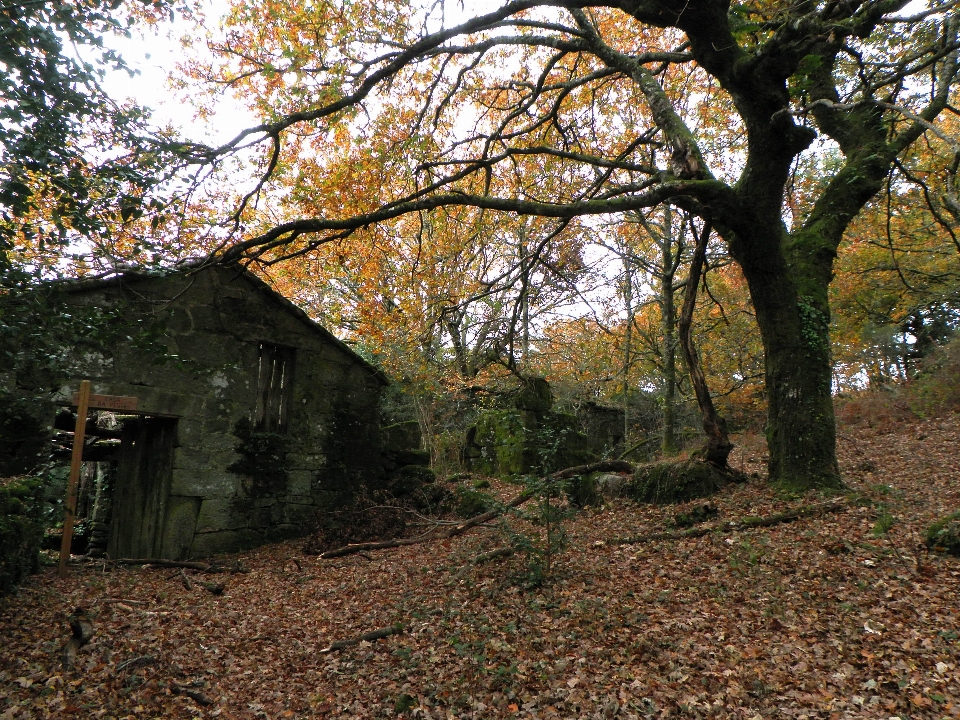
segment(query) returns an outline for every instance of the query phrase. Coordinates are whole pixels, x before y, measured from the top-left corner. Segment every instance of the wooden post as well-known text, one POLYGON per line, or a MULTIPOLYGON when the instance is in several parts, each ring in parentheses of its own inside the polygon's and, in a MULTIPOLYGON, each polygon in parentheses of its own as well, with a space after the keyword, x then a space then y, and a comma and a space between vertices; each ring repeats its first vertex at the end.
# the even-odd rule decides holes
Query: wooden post
POLYGON ((67 563, 70 556, 77 501, 77 489, 82 460, 86 424, 91 385, 89 380, 85 380, 81 382, 77 403, 77 417, 68 485, 58 573, 61 578, 67 577, 67 563))

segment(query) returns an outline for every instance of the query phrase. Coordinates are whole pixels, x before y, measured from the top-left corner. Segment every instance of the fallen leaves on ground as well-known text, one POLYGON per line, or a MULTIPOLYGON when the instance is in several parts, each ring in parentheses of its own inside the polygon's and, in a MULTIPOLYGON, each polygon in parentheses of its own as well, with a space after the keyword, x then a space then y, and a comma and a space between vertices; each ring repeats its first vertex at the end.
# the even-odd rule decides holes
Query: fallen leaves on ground
MULTIPOLYGON (((617 546, 615 538, 667 530, 682 507, 649 507, 621 501, 567 521, 570 546, 557 560, 552 581, 534 590, 523 586, 525 555, 473 566, 470 559, 505 542, 498 528, 482 528, 451 540, 330 560, 302 555, 299 542, 274 545, 238 556, 247 573, 220 576, 227 588, 218 596, 184 584, 179 569, 120 567, 98 562, 78 564, 64 581, 50 567, 0 603, 0 718, 135 718, 139 717, 334 718, 658 718, 662 717, 935 718, 960 716, 959 560, 921 551, 922 532, 935 518, 960 508, 960 417, 901 425, 892 434, 860 428, 839 438, 843 470, 851 492, 847 509, 766 528, 725 530, 697 538, 617 546), (97 634, 78 652, 75 668, 64 672, 60 654, 70 632, 67 620, 76 607, 85 608, 97 634), (399 624, 403 631, 324 654, 333 643, 399 624), (884 515, 893 522, 887 535, 874 531, 884 515)), ((780 497, 758 480, 728 488, 712 500, 722 520, 777 513, 822 499, 780 497)), ((748 473, 762 471, 759 442, 747 437, 731 459, 748 473)), ((499 487, 505 498, 516 488, 499 487)))

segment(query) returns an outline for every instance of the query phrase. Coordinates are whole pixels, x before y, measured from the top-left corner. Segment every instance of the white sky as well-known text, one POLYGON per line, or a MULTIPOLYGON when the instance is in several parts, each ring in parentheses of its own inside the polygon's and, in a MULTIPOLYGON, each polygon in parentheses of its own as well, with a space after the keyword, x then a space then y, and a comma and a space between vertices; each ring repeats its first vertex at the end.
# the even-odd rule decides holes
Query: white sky
MULTIPOLYGON (((257 118, 238 103, 223 101, 219 112, 207 122, 196 119, 194 109, 187 99, 171 88, 168 78, 184 58, 180 37, 195 30, 190 23, 177 18, 172 25, 168 22, 151 28, 134 29, 132 38, 107 38, 106 42, 121 55, 130 67, 139 70, 140 74, 132 79, 125 73, 111 73, 103 84, 113 98, 119 101, 130 99, 153 110, 153 123, 160 126, 172 125, 181 131, 185 139, 217 144, 230 140, 247 127, 257 124, 257 118)), ((217 23, 227 8, 226 0, 206 0, 204 4, 209 23, 217 23)))

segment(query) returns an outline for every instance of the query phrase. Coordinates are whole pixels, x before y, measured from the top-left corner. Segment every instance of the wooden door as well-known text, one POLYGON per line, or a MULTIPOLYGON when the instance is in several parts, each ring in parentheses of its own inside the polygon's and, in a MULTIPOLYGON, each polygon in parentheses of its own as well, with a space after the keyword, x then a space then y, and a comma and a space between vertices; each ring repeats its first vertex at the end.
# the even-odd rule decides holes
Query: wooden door
POLYGON ((111 529, 107 555, 112 558, 145 558, 158 557, 161 549, 164 520, 172 473, 174 448, 176 444, 176 419, 145 417, 124 424, 113 496, 111 529))

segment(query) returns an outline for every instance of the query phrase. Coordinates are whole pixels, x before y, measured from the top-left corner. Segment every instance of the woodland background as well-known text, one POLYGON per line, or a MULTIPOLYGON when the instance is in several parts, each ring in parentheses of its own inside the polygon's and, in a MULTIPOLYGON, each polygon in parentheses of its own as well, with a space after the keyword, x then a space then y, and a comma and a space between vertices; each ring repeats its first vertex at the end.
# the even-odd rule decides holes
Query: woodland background
MULTIPOLYGON (((695 41, 702 28, 648 25, 631 37, 612 10, 594 9, 551 24, 522 2, 473 33, 469 12, 444 5, 234 3, 220 26, 197 5, 113 0, 100 3, 15 3, 0 8, 0 132, 3 166, 0 182, 0 443, 4 532, 19 539, 53 517, 44 500, 47 402, 66 372, 67 348, 98 352, 120 340, 164 352, 156 327, 128 328, 121 313, 68 311, 52 279, 167 267, 195 258, 241 260, 396 380, 397 403, 414 407, 436 474, 505 500, 516 491, 502 480, 461 476, 463 436, 472 418, 522 378, 546 377, 561 409, 597 403, 624 410, 625 447, 643 443, 635 459, 687 457, 703 440, 678 337, 679 308, 695 287, 694 334, 709 389, 738 446, 728 460, 748 481, 726 487, 711 503, 668 508, 621 501, 577 514, 553 489, 533 485, 536 505, 462 537, 343 560, 303 559, 300 545, 280 545, 244 556, 218 593, 204 591, 195 578, 223 567, 130 569, 101 562, 62 582, 45 570, 3 603, 0 618, 8 639, 0 665, 7 717, 171 714, 249 717, 336 716, 847 716, 950 717, 959 707, 955 560, 929 550, 958 548, 930 527, 956 511, 956 410, 960 401, 960 213, 954 183, 960 160, 957 139, 955 2, 907 9, 904 3, 761 3, 724 8, 731 38, 755 58, 781 50, 789 67, 779 100, 795 130, 870 107, 891 144, 906 124, 918 132, 875 180, 877 190, 845 228, 822 299, 795 292, 793 311, 816 332, 804 341, 831 359, 843 487, 801 497, 769 486, 762 435, 770 392, 756 310, 724 226, 710 236, 710 208, 683 195, 736 184, 751 141, 722 72, 711 76, 695 41), (152 123, 149 111, 103 91, 104 73, 126 71, 104 37, 162 27, 174 16, 191 25, 171 86, 195 106, 199 123, 226 93, 264 118, 260 128, 217 147, 152 123), (644 61, 699 141, 694 154, 610 67, 593 66, 578 49, 595 32, 644 61), (527 118, 536 132, 516 136, 506 120, 496 136, 510 151, 460 173, 459 133, 502 116, 527 118), (562 216, 527 212, 541 195, 635 199, 624 212, 562 216), (509 60, 516 37, 492 44, 490 76, 483 33, 509 27, 542 43, 509 60), (78 638, 89 620, 95 637, 69 664, 60 662, 69 619, 78 638), (322 655, 316 649, 379 627, 397 631, 322 655), (417 44, 462 21, 465 46, 417 44), (707 236, 703 277, 688 283, 694 247, 707 236), (820 65, 828 55, 843 97, 828 98, 820 65), (393 214, 410 196, 430 204, 437 174, 444 202, 393 214), (507 194, 521 211, 494 214, 489 188, 507 194), (416 49, 418 61, 387 77, 384 71, 416 49), (505 546, 511 550, 489 564, 475 559, 505 546), (917 115, 928 101, 940 109, 930 120, 917 115), (544 60, 548 69, 539 76, 524 63, 544 60), (721 180, 703 177, 706 156, 721 180), (794 522, 752 523, 786 513, 794 522), (392 92, 366 102, 370 87, 392 92), (366 43, 384 55, 355 54, 366 43)), ((848 146, 819 139, 789 162, 776 218, 798 228, 852 163, 848 146)), ((17 579, 37 558, 9 551, 17 579)))

